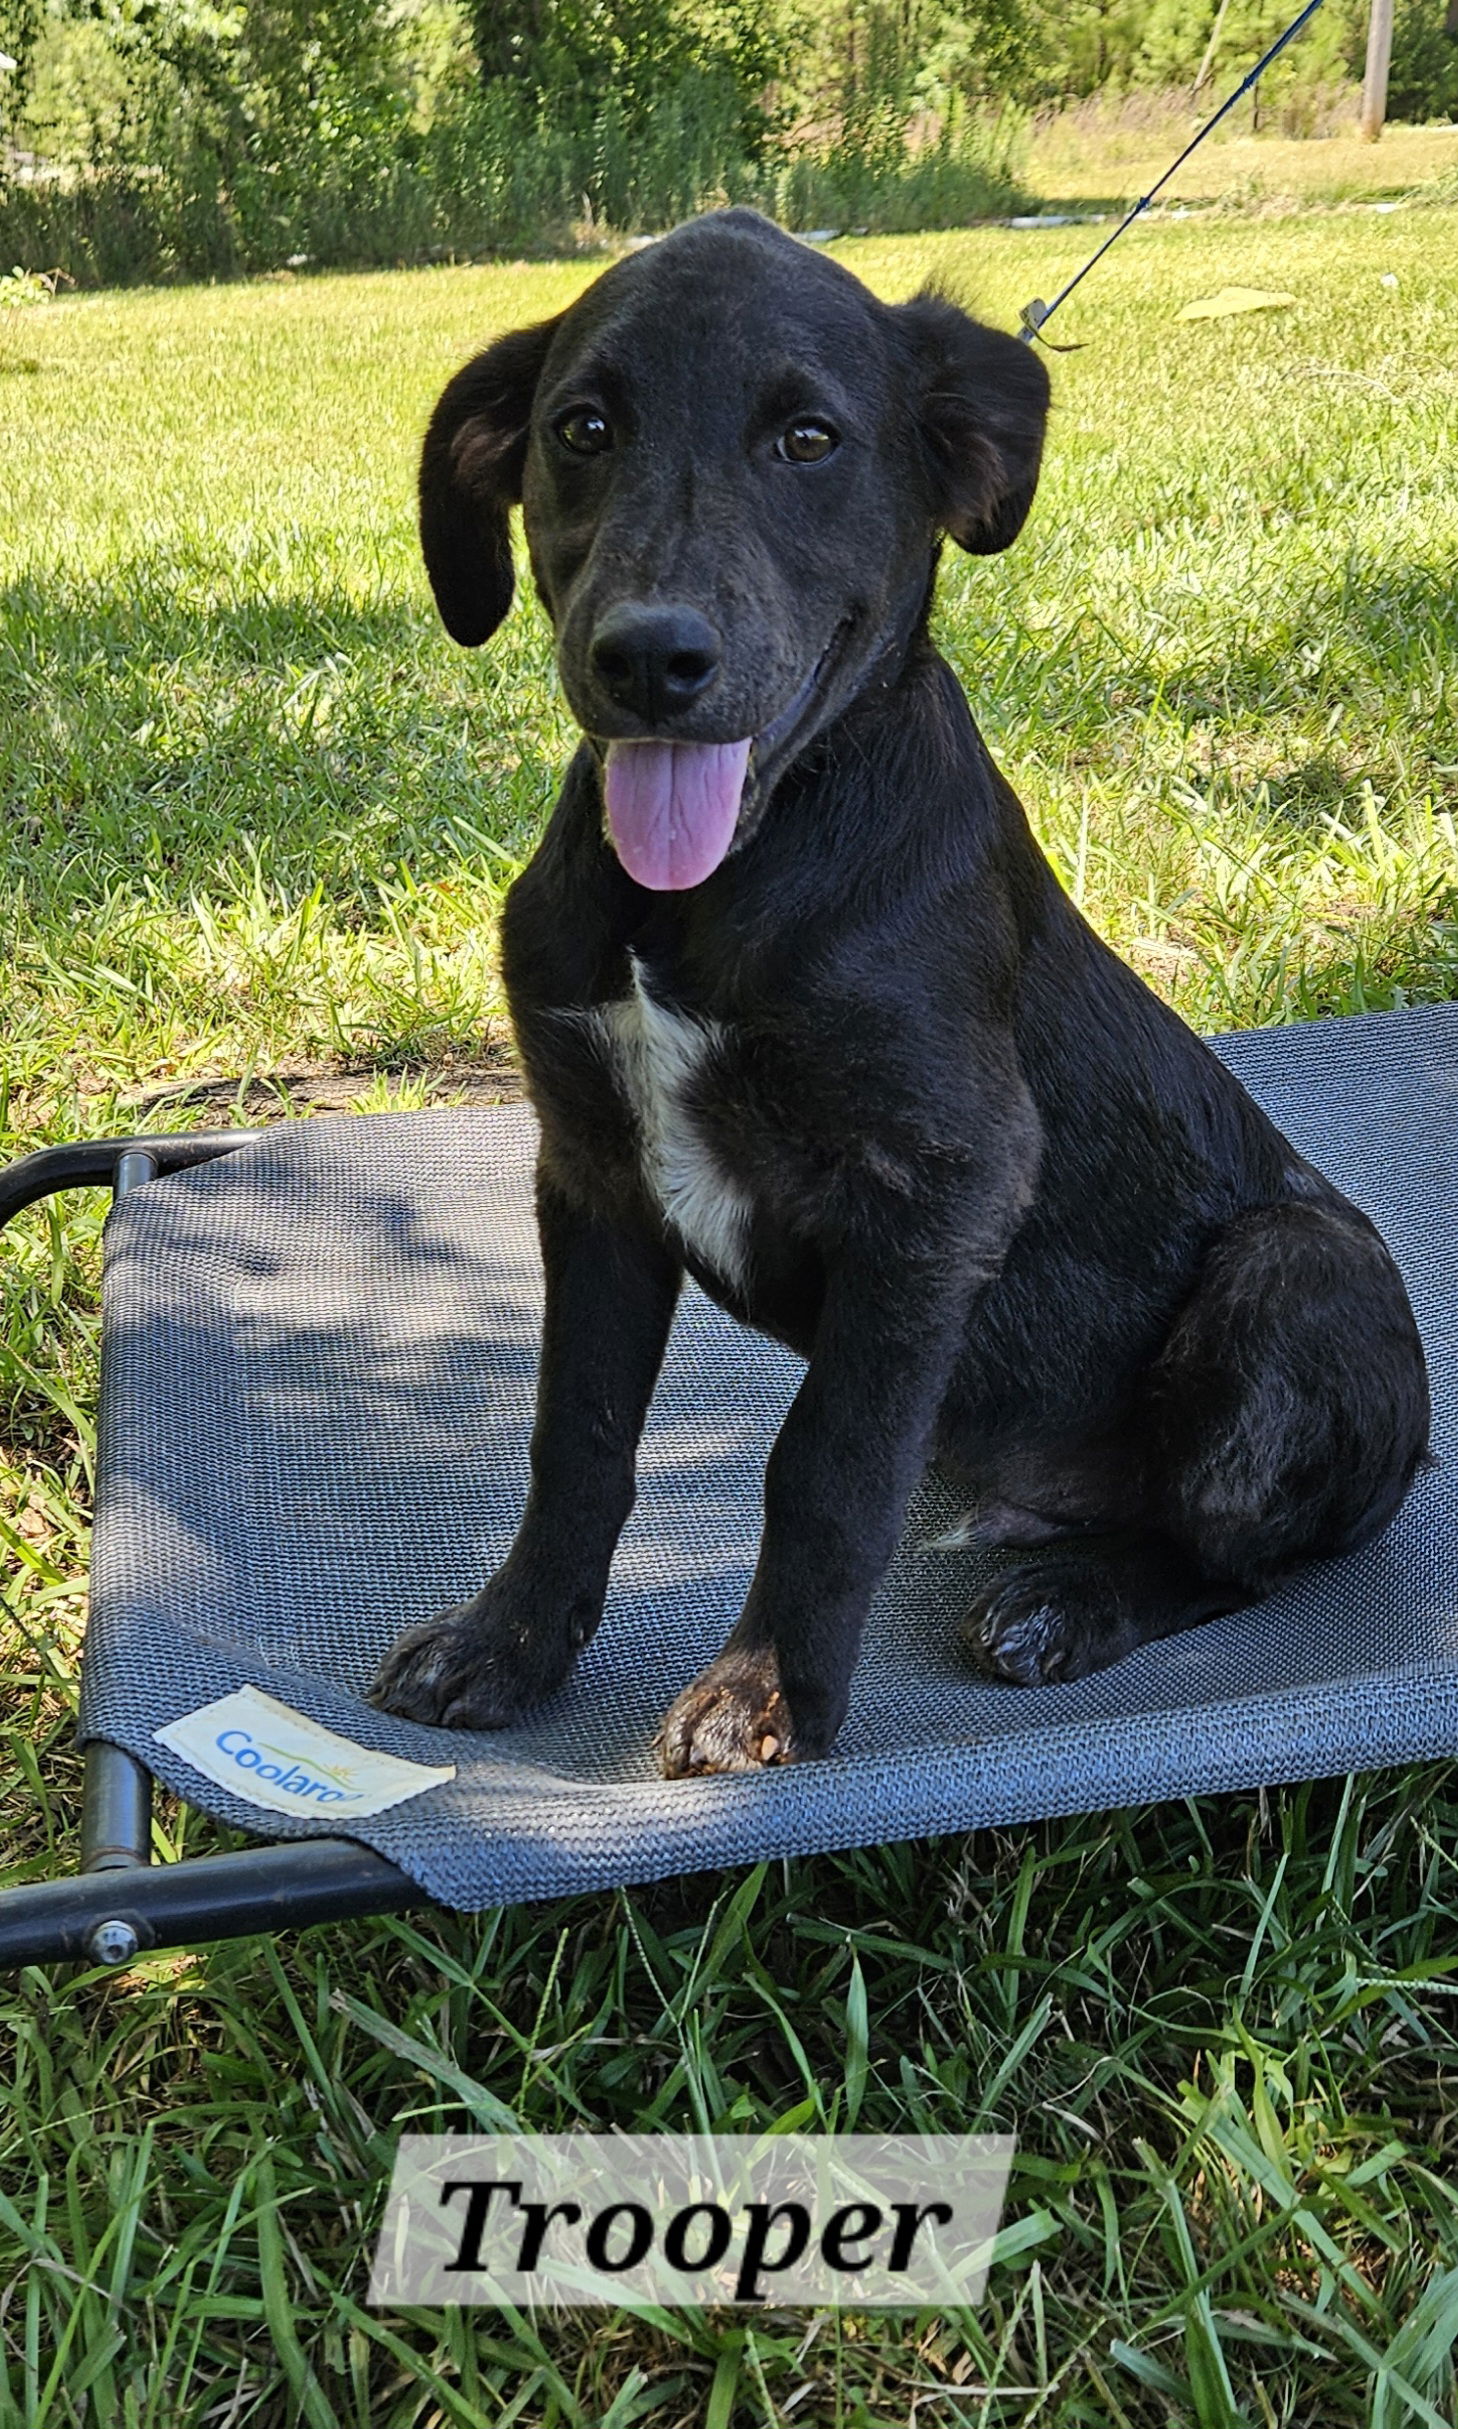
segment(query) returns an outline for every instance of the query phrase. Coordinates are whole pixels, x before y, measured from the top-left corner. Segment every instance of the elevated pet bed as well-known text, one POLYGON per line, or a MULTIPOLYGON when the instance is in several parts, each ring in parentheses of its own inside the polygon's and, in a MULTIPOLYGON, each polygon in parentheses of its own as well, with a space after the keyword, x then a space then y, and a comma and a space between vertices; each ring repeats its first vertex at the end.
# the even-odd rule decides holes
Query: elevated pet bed
POLYGON ((1404 1270, 1432 1363, 1439 1453, 1386 1537, 1357 1556, 1315 1568, 1269 1602, 1156 1646, 1089 1680, 1031 1692, 982 1682, 958 1641, 974 1554, 923 1548, 952 1512, 934 1481, 924 1486, 870 1624, 847 1723, 831 1759, 754 1775, 664 1782, 649 1749, 662 1709, 722 1642, 755 1558, 763 1463, 800 1369, 686 1289, 640 1459, 640 1501, 619 1551, 605 1623, 570 1684, 526 1724, 494 1736, 430 1730, 374 1712, 361 1698, 379 1655, 402 1627, 471 1591, 508 1549, 524 1489, 541 1291, 530 1191, 534 1128, 526 1109, 433 1111, 47 1151, 0 1175, 0 1218, 57 1186, 109 1178, 118 1191, 106 1236, 98 1504, 80 1725, 90 1748, 82 1876, 0 1896, 0 1960, 94 1957, 432 1900, 464 1910, 772 1857, 1311 1777, 1458 1752, 1458 1532, 1454 1461, 1458 1216, 1458 1006, 1232 1036, 1218 1050, 1294 1140, 1379 1221, 1404 1270), (149 1773, 209 1813, 285 1844, 147 1869, 149 1773), (363 1813, 351 1748, 404 1759, 413 1794, 363 1813), (279 1705, 349 1743, 330 1768, 330 1741, 268 1726, 279 1705), (197 1768, 198 1730, 230 1751, 197 1768), (220 1704, 222 1718, 161 1731, 220 1704))

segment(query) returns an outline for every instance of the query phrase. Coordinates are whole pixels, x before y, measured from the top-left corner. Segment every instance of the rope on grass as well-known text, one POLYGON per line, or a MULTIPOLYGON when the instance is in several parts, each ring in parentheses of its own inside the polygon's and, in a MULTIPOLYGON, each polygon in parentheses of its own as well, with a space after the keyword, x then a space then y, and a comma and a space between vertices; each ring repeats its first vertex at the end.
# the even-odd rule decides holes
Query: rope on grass
POLYGON ((1140 198, 1079 271, 1049 303, 1037 297, 1022 307, 1019 334, 1025 343, 1042 342, 1055 352, 1080 350, 1077 344, 1059 346, 1041 336, 1048 320, 1130 226, 1145 211, 1208 135, 1253 87, 1264 72, 1311 19, 1322 4, 1322 0, 1310 0, 1255 65, 1238 88, 1205 123, 1146 195, 1140 198))

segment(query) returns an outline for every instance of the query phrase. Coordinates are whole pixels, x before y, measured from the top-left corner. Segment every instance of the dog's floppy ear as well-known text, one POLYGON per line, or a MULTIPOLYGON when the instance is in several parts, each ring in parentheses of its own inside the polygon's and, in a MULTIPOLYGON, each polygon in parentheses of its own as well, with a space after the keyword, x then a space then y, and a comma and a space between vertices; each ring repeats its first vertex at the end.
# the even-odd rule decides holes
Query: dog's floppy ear
POLYGON ((1049 397, 1048 375, 1032 346, 977 322, 944 297, 928 291, 893 310, 913 357, 922 444, 938 523, 966 551, 987 555, 1004 549, 1017 537, 1031 505, 1037 484, 1049 397))
POLYGON ((423 444, 419 482, 419 525, 424 559, 440 615, 451 637, 465 647, 479 646, 493 634, 507 613, 514 587, 508 510, 520 501, 532 402, 557 324, 557 318, 503 336, 463 368, 448 385, 435 408, 423 444))

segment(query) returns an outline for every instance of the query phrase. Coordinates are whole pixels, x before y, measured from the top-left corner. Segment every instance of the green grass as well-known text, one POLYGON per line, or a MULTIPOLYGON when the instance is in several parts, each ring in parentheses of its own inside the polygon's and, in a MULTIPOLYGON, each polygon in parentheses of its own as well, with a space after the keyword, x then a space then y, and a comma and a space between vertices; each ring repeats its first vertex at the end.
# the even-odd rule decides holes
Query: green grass
MULTIPOLYGON (((478 1918, 384 1921, 143 1963, 121 1978, 29 1974, 0 1991, 17 2054, 2 2106, 0 2351, 17 2422, 135 2424, 742 2423, 1376 2424, 1452 2422, 1458 2215, 1453 2177, 1458 1778, 1438 1767, 811 1862, 478 1918), (1012 2128, 1021 2142, 1000 2256, 978 2315, 532 2323, 469 2313, 374 2317, 362 2296, 391 2135, 497 2117, 502 2103, 528 2126, 1012 2128)), ((543 265, 64 299, 0 327, 6 504, 0 535, 0 966, 5 1064, 0 1150, 137 1124, 149 1093, 350 1068, 370 1104, 448 1093, 500 1035, 491 916, 548 803, 570 736, 538 613, 526 607, 480 660, 456 654, 432 622, 409 528, 413 456, 425 410, 449 369, 492 329, 554 309, 589 273, 543 265)), ((1458 981, 1458 500, 1451 474, 1458 213, 1434 210, 1141 228, 1061 314, 1049 476, 1027 535, 1007 560, 947 565, 942 637, 1069 886, 1191 1019, 1216 1027, 1451 996, 1458 981), (1289 312, 1181 325, 1180 304, 1231 282, 1295 292, 1289 312)), ((91 1458, 99 1209, 68 1202, 16 1225, 0 1262, 8 1877, 74 1861, 78 1768, 71 1746, 91 1458)), ((1078 266, 1088 230, 865 243, 845 257, 890 295, 934 273, 1004 320, 1078 266)), ((218 1837, 168 1804, 158 1825, 168 1852, 218 1837)), ((164 1092, 160 1121, 217 1119, 164 1092)))
MULTIPOLYGON (((1175 203, 1266 211, 1303 204, 1335 205, 1364 199, 1445 193, 1451 202, 1458 168, 1458 125, 1387 125, 1377 143, 1362 142, 1357 131, 1359 92, 1353 89, 1332 96, 1317 113, 1321 127, 1302 139, 1273 128, 1252 134, 1250 104, 1244 104, 1204 142, 1161 195, 1161 208, 1175 203)), ((1219 80, 1196 106, 1186 91, 1097 95, 1035 118, 1020 166, 1024 180, 1053 207, 1132 202, 1157 182, 1231 85, 1219 80)))

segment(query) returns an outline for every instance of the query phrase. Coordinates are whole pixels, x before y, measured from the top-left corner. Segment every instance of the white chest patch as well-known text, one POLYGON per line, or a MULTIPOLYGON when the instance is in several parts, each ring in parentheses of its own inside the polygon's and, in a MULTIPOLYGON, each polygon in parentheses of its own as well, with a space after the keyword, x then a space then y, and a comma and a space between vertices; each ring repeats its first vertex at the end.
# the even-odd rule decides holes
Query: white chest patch
POLYGON ((599 1011, 597 1018, 617 1076, 638 1125, 644 1178, 668 1221, 698 1258, 729 1282, 743 1285, 750 1201, 719 1168, 685 1104, 686 1093, 705 1058, 723 1039, 720 1024, 667 1009, 653 998, 644 985, 639 965, 633 960, 631 994, 599 1011))

